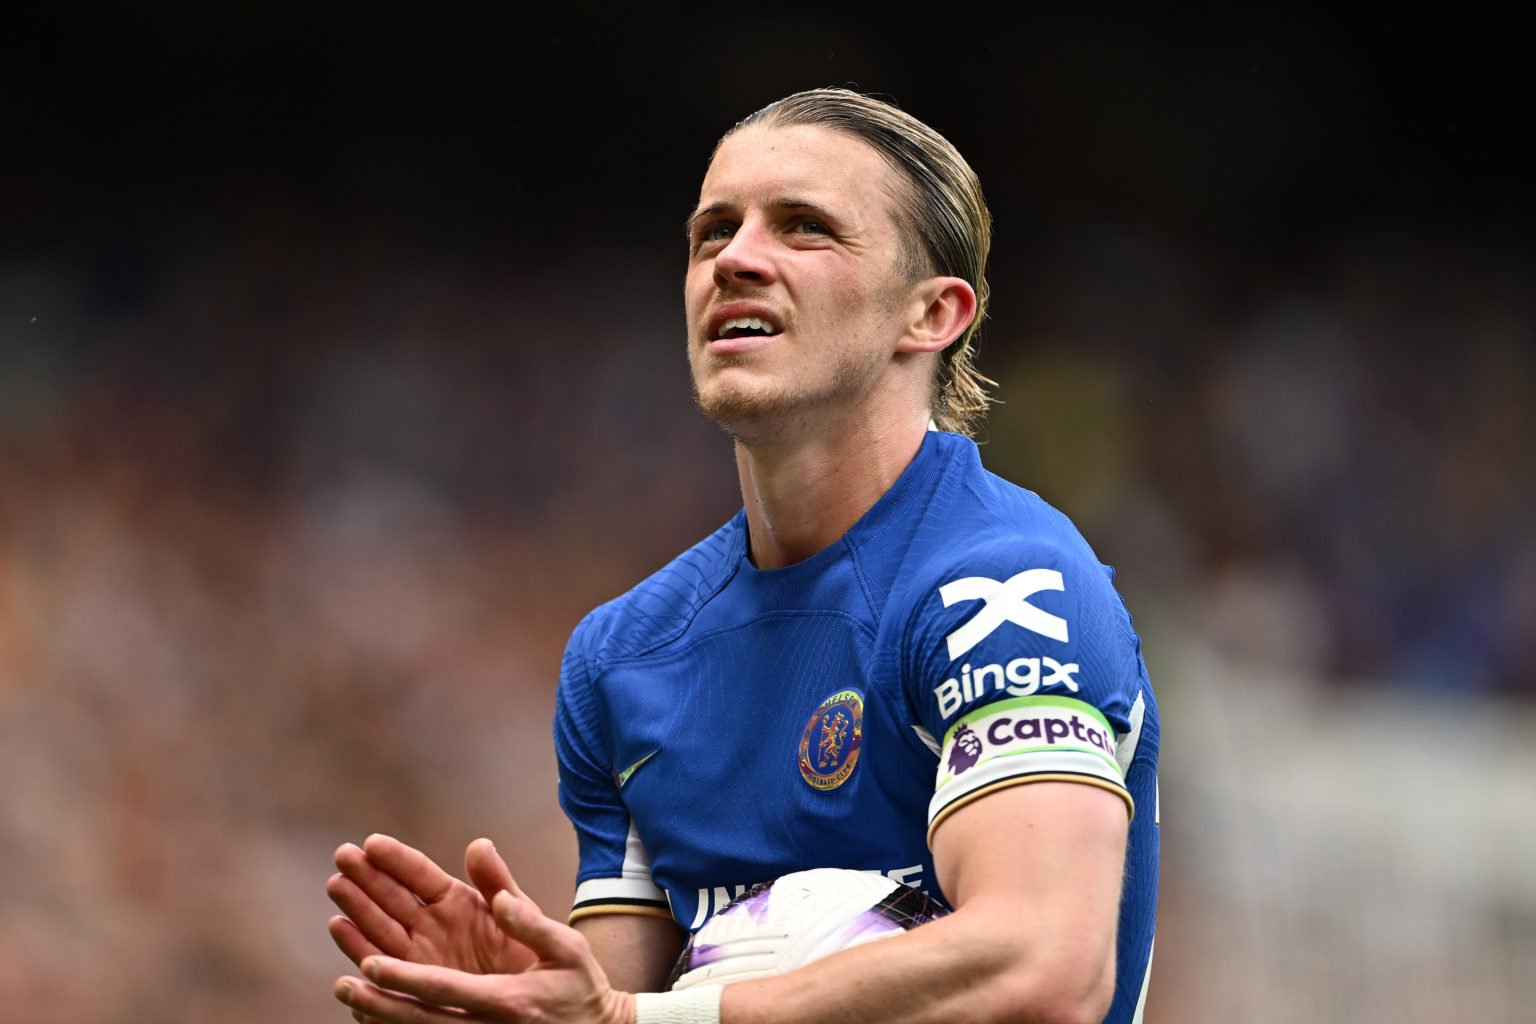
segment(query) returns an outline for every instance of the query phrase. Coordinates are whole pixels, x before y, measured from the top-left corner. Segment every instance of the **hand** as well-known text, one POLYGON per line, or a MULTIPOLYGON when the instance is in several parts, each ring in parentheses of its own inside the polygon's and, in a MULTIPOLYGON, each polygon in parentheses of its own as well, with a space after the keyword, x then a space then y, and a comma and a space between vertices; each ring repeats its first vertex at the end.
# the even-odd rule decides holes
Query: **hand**
POLYGON ((634 1024, 634 995, 613 989, 580 932, 545 917, 531 900, 514 889, 497 893, 493 902, 493 918, 516 947, 531 950, 537 961, 520 974, 482 975, 376 955, 365 957, 360 965, 367 979, 341 978, 334 989, 336 997, 352 1010, 354 1018, 388 1024, 524 1024, 528 1022, 560 1021, 569 1024, 634 1024))
POLYGON ((488 839, 477 839, 466 849, 465 870, 473 886, 453 878, 423 853, 384 835, 371 835, 361 847, 346 843, 336 851, 335 862, 340 871, 328 880, 327 893, 344 915, 331 918, 328 929, 335 942, 355 964, 379 955, 482 974, 520 973, 535 962, 535 954, 499 928, 489 906, 492 896, 503 890, 517 891, 508 868, 488 839))

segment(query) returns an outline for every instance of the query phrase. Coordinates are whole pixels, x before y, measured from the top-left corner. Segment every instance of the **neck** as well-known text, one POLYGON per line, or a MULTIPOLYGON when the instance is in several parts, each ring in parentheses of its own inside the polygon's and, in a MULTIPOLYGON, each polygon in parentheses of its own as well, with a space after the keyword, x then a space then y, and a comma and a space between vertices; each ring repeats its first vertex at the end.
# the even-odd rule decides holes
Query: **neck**
POLYGON ((843 430, 790 440, 763 442, 736 441, 736 459, 748 524, 752 559, 760 569, 780 568, 807 559, 838 541, 895 483, 920 448, 930 420, 924 410, 904 417, 869 419, 843 430))

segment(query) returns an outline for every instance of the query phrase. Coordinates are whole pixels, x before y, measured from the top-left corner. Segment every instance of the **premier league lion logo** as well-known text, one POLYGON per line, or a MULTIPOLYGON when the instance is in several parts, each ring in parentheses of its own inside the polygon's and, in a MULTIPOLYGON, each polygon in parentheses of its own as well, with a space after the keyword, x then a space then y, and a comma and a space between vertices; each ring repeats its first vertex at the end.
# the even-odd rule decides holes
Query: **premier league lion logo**
POLYGON ((977 762, 982 752, 983 745, 980 737, 966 725, 962 724, 954 735, 954 742, 948 760, 949 769, 953 774, 957 775, 967 770, 977 762))

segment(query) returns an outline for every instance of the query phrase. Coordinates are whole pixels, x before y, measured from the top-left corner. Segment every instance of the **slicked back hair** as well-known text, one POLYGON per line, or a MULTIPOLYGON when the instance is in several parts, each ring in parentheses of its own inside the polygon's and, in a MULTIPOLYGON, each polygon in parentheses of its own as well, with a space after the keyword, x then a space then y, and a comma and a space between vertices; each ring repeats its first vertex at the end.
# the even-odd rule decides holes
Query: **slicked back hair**
POLYGON ((828 88, 798 92, 766 106, 735 125, 720 141, 748 126, 776 127, 813 126, 849 135, 873 147, 898 173, 898 224, 904 239, 902 267, 913 280, 935 275, 957 277, 969 282, 977 296, 976 314, 964 332, 941 353, 931 392, 930 409, 938 427, 971 436, 980 425, 990 401, 986 388, 996 384, 974 368, 975 336, 987 312, 989 292, 985 269, 990 248, 991 218, 977 176, 955 147, 934 129, 892 104, 848 89, 828 88))

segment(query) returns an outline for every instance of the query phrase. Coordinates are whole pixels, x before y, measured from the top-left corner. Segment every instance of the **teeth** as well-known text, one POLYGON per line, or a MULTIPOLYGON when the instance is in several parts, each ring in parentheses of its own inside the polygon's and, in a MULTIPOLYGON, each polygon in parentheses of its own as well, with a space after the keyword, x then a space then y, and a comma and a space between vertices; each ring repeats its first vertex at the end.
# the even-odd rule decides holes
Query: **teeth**
POLYGON ((722 333, 732 330, 756 330, 772 333, 772 327, 759 318, 749 317, 733 318, 726 321, 722 324, 720 329, 722 333))

